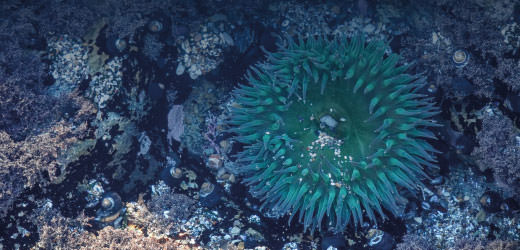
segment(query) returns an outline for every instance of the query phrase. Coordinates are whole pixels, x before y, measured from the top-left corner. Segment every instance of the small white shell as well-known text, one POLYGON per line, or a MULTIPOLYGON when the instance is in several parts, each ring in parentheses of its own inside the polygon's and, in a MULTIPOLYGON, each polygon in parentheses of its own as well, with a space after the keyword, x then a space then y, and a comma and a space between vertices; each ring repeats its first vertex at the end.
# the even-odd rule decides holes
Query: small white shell
POLYGON ((185 70, 185 66, 181 63, 179 63, 176 69, 176 75, 181 75, 183 74, 185 70))
POLYGON ((338 122, 333 118, 329 115, 326 115, 320 118, 320 122, 325 124, 326 125, 331 128, 335 128, 337 126, 338 122))

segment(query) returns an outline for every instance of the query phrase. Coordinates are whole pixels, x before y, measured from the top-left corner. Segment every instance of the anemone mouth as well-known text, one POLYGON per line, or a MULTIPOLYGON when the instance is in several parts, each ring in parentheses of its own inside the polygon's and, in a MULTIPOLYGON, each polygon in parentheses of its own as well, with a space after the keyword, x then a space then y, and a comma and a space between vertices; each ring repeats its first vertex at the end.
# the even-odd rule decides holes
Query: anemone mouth
POLYGON ((316 159, 312 155, 317 154, 316 149, 320 150, 320 155, 326 155, 328 159, 342 157, 356 161, 360 161, 368 156, 370 152, 369 142, 373 141, 375 137, 375 132, 380 121, 368 121, 370 116, 368 108, 369 104, 368 100, 365 96, 354 93, 352 87, 344 82, 340 81, 330 81, 329 86, 321 93, 318 85, 310 85, 308 91, 316 94, 308 96, 306 100, 299 98, 295 100, 287 112, 284 113, 285 127, 285 131, 293 131, 291 135, 299 139, 299 143, 294 143, 295 147, 295 151, 303 152, 307 152, 306 160, 313 161, 316 159), (335 123, 335 126, 328 125, 322 120, 327 120, 331 123, 335 123))
POLYGON ((276 53, 268 53, 267 62, 251 68, 247 76, 250 85, 241 85, 233 91, 233 95, 239 105, 233 108, 229 123, 236 140, 246 144, 245 149, 237 154, 237 162, 242 165, 239 169, 245 176, 244 181, 249 187, 252 194, 263 201, 262 207, 281 213, 291 213, 290 222, 296 213, 306 228, 321 229, 324 217, 327 226, 341 232, 352 220, 354 225, 362 223, 364 214, 374 223, 376 212, 384 218, 383 207, 395 214, 402 199, 397 188, 404 187, 413 191, 421 184, 418 176, 425 175, 421 169, 425 166, 434 166, 435 159, 431 154, 436 151, 425 139, 436 137, 426 128, 438 125, 430 119, 439 111, 430 101, 416 91, 425 84, 423 78, 405 73, 407 65, 397 66, 398 56, 394 54, 384 55, 386 45, 380 41, 366 44, 362 38, 358 37, 351 40, 341 39, 328 40, 321 38, 295 42, 291 40, 276 53))

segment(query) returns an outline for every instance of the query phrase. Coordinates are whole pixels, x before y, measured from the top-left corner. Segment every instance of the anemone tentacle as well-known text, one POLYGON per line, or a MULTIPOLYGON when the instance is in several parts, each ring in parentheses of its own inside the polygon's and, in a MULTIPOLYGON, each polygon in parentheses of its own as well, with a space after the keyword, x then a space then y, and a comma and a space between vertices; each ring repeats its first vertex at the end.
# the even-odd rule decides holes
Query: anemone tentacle
POLYGON ((385 218, 384 209, 394 214, 398 212, 398 206, 405 199, 397 193, 400 187, 415 191, 422 184, 420 179, 426 177, 424 167, 435 167, 435 150, 428 141, 436 137, 428 128, 440 126, 431 118, 439 112, 433 101, 417 91, 427 83, 422 76, 406 74, 410 64, 398 65, 399 55, 386 53, 387 44, 380 41, 365 42, 364 37, 327 39, 322 37, 313 37, 306 40, 289 38, 282 44, 277 52, 267 52, 266 61, 253 66, 245 75, 249 84, 239 85, 232 93, 236 103, 231 111, 229 132, 235 133, 235 140, 245 144, 243 150, 236 155, 240 173, 244 175, 243 182, 249 186, 251 193, 263 202, 262 207, 282 214, 290 213, 290 222, 296 215, 306 230, 322 229, 324 221, 327 227, 341 232, 350 222, 356 226, 362 223, 365 215, 371 222, 376 222, 378 216, 385 218))

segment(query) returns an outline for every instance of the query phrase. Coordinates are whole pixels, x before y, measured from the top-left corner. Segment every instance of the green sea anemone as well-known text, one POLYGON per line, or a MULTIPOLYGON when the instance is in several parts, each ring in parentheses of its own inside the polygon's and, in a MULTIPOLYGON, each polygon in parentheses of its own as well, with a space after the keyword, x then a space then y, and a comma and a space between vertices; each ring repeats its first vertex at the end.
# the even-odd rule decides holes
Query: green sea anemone
POLYGON ((399 56, 395 54, 385 55, 386 43, 379 41, 366 43, 361 36, 352 39, 340 38, 329 40, 325 38, 311 38, 294 41, 290 38, 274 53, 267 53, 267 61, 251 68, 247 75, 248 85, 240 85, 232 92, 236 102, 232 108, 229 123, 236 140, 244 144, 243 149, 236 155, 240 173, 244 174, 243 182, 249 186, 251 194, 262 201, 262 208, 281 214, 290 214, 289 224, 295 214, 306 229, 322 229, 322 220, 326 217, 327 228, 342 232, 351 221, 356 225, 361 224, 365 213, 371 222, 376 222, 376 213, 385 218, 383 208, 394 214, 398 212, 398 205, 405 200, 398 192, 400 186, 415 192, 422 184, 419 178, 425 175, 423 167, 435 167, 435 159, 431 154, 437 151, 425 140, 436 136, 427 128, 438 125, 430 118, 439 112, 431 100, 417 91, 426 83, 422 77, 404 73, 409 65, 396 66, 399 56))

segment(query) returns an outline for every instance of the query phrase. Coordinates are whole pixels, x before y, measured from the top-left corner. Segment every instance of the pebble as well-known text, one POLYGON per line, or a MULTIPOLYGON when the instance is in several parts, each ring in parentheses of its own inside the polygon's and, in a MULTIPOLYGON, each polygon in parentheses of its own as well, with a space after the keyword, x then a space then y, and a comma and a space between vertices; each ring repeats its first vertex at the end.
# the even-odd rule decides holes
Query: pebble
POLYGON ((220 146, 222 151, 226 153, 229 152, 230 148, 231 149, 230 145, 231 146, 228 140, 223 140, 219 142, 219 146, 220 146))
POLYGON ((194 41, 197 42, 198 42, 202 39, 202 35, 199 33, 197 33, 194 37, 194 41))
POLYGON ((206 165, 208 167, 212 169, 219 169, 222 165, 223 164, 222 157, 218 154, 211 154, 208 158, 206 165))
POLYGON ((259 216, 257 215, 251 215, 248 219, 249 222, 252 223, 256 224, 260 224, 261 220, 259 216))
POLYGON ((232 38, 228 33, 224 32, 220 33, 220 38, 226 42, 229 46, 234 46, 234 42, 232 38))
POLYGON ((176 69, 176 75, 181 75, 185 72, 185 68, 183 64, 181 63, 179 63, 176 69))
POLYGON ((239 228, 235 226, 235 227, 232 228, 230 232, 233 236, 235 236, 239 234, 240 234, 240 228, 239 228))
POLYGON ((429 210, 431 207, 429 203, 425 201, 424 200, 421 204, 421 207, 425 210, 429 210))
POLYGON ((246 233, 247 236, 255 240, 256 241, 263 241, 265 239, 261 232, 257 232, 259 231, 252 229, 254 228, 248 228, 245 233, 246 233))
POLYGON ((234 183, 235 183, 236 179, 236 178, 234 174, 230 174, 229 178, 228 179, 229 182, 234 183))
POLYGON ((438 185, 443 183, 444 182, 444 178, 441 176, 439 176, 437 177, 433 179, 432 179, 430 183, 433 185, 438 185))
POLYGON ((370 33, 371 33, 376 29, 374 25, 373 24, 369 24, 367 25, 363 28, 363 32, 370 33))
POLYGON ((282 248, 282 250, 298 250, 299 248, 298 249, 298 244, 295 242, 291 242, 284 244, 284 246, 282 248))
POLYGON ((432 43, 435 44, 438 42, 439 38, 436 32, 432 32, 432 43))
POLYGON ((487 215, 485 211, 484 210, 480 210, 476 215, 475 217, 476 221, 480 223, 481 222, 485 221, 487 215))

